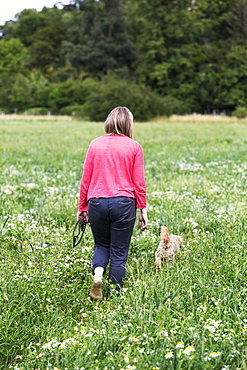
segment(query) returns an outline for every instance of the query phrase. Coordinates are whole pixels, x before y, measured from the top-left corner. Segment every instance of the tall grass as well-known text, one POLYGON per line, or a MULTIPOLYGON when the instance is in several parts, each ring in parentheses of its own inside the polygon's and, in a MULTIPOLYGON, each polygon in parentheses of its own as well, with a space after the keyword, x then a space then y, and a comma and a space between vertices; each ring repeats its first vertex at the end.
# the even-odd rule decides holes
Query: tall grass
POLYGON ((247 226, 246 222, 247 126, 242 123, 225 121, 192 123, 173 118, 163 122, 136 124, 134 135, 144 148, 150 224, 147 231, 141 234, 135 227, 130 250, 125 287, 119 296, 104 283, 104 300, 99 303, 91 302, 88 296, 91 280, 92 235, 88 226, 81 245, 73 249, 71 234, 75 219, 82 166, 89 141, 103 133, 103 124, 56 120, 1 120, 1 166, 0 265, 0 369, 62 369, 114 370, 217 369, 247 369, 247 226), (178 261, 167 266, 165 262, 160 273, 156 274, 153 267, 155 251, 159 242, 160 225, 167 225, 171 233, 182 235, 184 242, 178 261))

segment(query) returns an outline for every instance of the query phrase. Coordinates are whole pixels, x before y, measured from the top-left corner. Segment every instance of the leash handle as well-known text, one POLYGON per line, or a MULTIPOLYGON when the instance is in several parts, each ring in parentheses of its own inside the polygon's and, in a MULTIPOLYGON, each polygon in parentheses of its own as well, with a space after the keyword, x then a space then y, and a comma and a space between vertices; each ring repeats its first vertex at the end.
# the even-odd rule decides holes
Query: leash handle
POLYGON ((86 223, 83 217, 76 222, 73 232, 73 247, 77 246, 81 241, 83 237, 85 231, 86 225, 86 223))

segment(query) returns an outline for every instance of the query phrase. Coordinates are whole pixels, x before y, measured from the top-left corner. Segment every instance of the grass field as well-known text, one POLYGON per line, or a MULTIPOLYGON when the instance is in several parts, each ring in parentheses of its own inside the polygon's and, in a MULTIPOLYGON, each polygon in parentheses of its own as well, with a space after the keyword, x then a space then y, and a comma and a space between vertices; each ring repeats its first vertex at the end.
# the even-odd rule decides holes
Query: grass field
POLYGON ((148 230, 141 234, 136 227, 132 238, 125 287, 119 297, 104 288, 105 300, 99 304, 91 302, 88 295, 91 282, 91 261, 93 241, 89 226, 80 246, 73 248, 71 235, 76 216, 79 185, 86 150, 91 140, 103 133, 103 124, 57 119, 16 120, 4 118, 0 119, 1 145, 1 167, 0 194, 1 198, 0 239, 0 369, 113 370, 238 369, 247 370, 247 161, 247 122, 228 119, 211 120, 195 119, 187 120, 176 117, 169 120, 135 125, 134 137, 144 148, 150 224, 148 230), (172 233, 181 235, 185 241, 177 262, 164 267, 158 275, 154 270, 154 254, 159 242, 160 225, 167 225, 172 233))

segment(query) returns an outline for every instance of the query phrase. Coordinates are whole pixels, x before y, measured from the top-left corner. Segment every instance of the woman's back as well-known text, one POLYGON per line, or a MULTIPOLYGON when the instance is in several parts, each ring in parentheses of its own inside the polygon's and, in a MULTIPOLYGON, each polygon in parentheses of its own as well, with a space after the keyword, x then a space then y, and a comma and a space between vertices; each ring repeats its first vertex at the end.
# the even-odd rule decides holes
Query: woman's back
MULTIPOLYGON (((128 137, 123 135, 103 135, 92 141, 89 147, 84 167, 84 173, 88 174, 90 178, 90 182, 88 188, 88 199, 93 198, 104 198, 120 196, 135 197, 135 188, 138 187, 145 188, 143 169, 143 152, 139 143, 128 137)), ((87 177, 83 181, 87 182, 87 177)))

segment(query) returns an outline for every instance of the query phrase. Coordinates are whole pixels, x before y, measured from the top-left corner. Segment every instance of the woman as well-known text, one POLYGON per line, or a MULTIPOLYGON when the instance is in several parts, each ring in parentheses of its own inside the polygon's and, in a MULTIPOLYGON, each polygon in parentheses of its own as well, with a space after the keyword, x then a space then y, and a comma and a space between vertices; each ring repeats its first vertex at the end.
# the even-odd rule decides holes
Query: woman
POLYGON ((148 219, 146 209, 146 189, 144 175, 144 160, 142 146, 132 139, 133 125, 133 115, 127 107, 117 107, 110 112, 105 122, 105 134, 93 140, 90 145, 87 152, 80 187, 80 196, 78 208, 78 218, 84 217, 85 221, 90 223, 94 239, 93 272, 93 281, 90 292, 92 300, 102 300, 102 278, 109 261, 110 262, 109 277, 110 283, 115 284, 118 289, 122 287, 126 272, 126 264, 130 242, 136 217, 136 207, 140 209, 139 224, 141 231, 147 228, 148 219))

